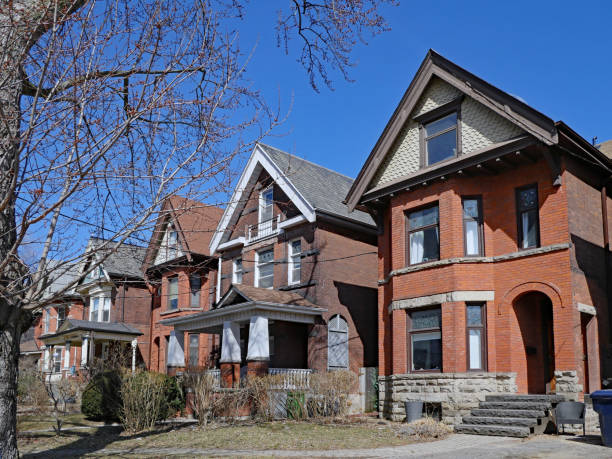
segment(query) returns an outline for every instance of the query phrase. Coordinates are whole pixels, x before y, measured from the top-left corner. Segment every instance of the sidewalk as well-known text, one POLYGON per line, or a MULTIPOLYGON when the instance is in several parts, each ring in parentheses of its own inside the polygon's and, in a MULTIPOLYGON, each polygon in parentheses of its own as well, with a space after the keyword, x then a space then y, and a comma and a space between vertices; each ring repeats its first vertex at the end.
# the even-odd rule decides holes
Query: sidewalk
MULTIPOLYGON (((310 451, 258 450, 260 451, 183 448, 147 448, 145 443, 142 448, 132 448, 128 450, 112 449, 102 449, 93 453, 82 450, 61 450, 66 456, 82 456, 88 453, 92 456, 103 455, 170 457, 174 456, 189 457, 197 456, 220 457, 349 457, 367 458, 402 457, 469 459, 515 457, 530 458, 574 458, 578 457, 599 458, 612 458, 612 449, 601 446, 599 437, 589 436, 585 438, 544 435, 525 440, 513 438, 454 434, 444 440, 389 448, 310 451)), ((22 457, 47 457, 43 451, 39 453, 25 455, 22 457)))

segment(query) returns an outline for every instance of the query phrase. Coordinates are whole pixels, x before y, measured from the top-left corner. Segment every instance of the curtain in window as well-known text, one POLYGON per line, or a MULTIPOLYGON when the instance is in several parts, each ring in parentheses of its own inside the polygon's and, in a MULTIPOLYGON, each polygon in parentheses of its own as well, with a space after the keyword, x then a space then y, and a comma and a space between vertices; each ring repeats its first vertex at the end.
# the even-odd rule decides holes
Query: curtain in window
POLYGON ((336 314, 330 321, 328 325, 328 368, 348 368, 349 363, 348 348, 348 324, 343 318, 336 314))
POLYGON ((465 221, 466 241, 466 255, 479 255, 479 226, 477 221, 465 221))
POLYGON ((537 244, 537 235, 536 231, 537 217, 537 212, 533 210, 522 212, 521 218, 523 239, 522 244, 522 248, 535 247, 537 244))
POLYGON ((423 261, 424 249, 424 232, 420 231, 410 235, 410 264, 414 264, 419 263, 423 261))
POLYGON ((110 297, 105 297, 103 300, 102 321, 105 322, 109 322, 110 320, 110 313, 111 301, 110 297))
POLYGON ((479 369, 483 368, 481 360, 481 351, 482 343, 481 330, 477 329, 469 329, 469 353, 470 369, 479 369))

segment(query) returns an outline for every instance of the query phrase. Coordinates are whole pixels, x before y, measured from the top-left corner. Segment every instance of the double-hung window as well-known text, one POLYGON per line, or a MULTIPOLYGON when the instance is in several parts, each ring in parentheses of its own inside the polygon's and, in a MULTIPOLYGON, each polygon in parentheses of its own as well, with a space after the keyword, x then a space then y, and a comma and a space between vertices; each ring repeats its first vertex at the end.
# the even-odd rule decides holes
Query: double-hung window
POLYGON ((273 249, 267 249, 256 253, 256 271, 255 275, 256 287, 267 288, 273 288, 274 264, 274 253, 273 249))
POLYGON ((239 257, 233 260, 233 264, 232 283, 235 284, 242 284, 243 270, 243 266, 242 259, 243 258, 239 257))
POLYGON ((259 204, 259 215, 258 236, 263 237, 272 234, 273 228, 273 188, 271 187, 260 193, 259 204))
POLYGON ((408 239, 407 243, 409 264, 416 264, 439 259, 439 217, 438 206, 436 205, 427 208, 408 213, 408 239))
POLYGON ((466 307, 467 340, 468 354, 468 370, 480 370, 485 371, 487 367, 486 362, 486 308, 484 303, 468 303, 466 307))
POLYGON ((50 315, 51 309, 50 307, 46 307, 44 310, 44 333, 49 333, 50 323, 50 315))
POLYGON ((441 371, 442 367, 441 313, 440 307, 431 309, 412 311, 409 315, 408 328, 409 367, 411 371, 441 371))
POLYGON ((57 323, 57 329, 59 329, 66 319, 67 313, 67 307, 65 306, 59 306, 57 309, 58 314, 57 323))
POLYGON ((189 334, 189 365, 192 367, 197 367, 199 364, 199 345, 200 339, 199 341, 200 335, 198 334, 189 334))
POLYGON ((168 295, 167 310, 173 310, 178 308, 178 276, 168 278, 168 295))
POLYGON ((537 185, 531 185, 526 187, 520 188, 516 190, 518 229, 518 244, 520 249, 538 247, 540 243, 539 226, 538 196, 537 185))
POLYGON ((108 296, 95 296, 90 298, 90 321, 101 322, 110 322, 110 316, 111 298, 108 296))
POLYGON ((289 252, 288 275, 288 284, 296 284, 301 282, 301 240, 292 240, 288 245, 289 252))
POLYGON ((431 165, 453 157, 457 155, 458 121, 457 113, 454 112, 423 125, 424 133, 425 161, 425 165, 431 165))
POLYGON ((463 209, 464 248, 466 256, 480 256, 484 255, 483 235, 483 225, 481 199, 480 197, 467 197, 462 199, 463 209))
POLYGON ((53 373, 59 373, 61 370, 61 364, 62 348, 60 347, 56 347, 54 348, 53 357, 53 373))
POLYGON ((201 278, 199 274, 194 274, 189 277, 190 293, 190 308, 200 308, 201 278))

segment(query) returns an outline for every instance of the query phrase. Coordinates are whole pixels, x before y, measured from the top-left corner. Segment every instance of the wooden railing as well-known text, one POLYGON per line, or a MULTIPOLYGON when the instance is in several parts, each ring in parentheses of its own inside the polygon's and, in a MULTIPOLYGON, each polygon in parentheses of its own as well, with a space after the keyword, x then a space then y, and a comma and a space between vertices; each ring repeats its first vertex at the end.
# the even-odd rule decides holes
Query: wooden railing
POLYGON ((296 369, 274 368, 269 368, 268 373, 271 375, 282 375, 282 382, 278 389, 304 389, 310 387, 310 376, 314 371, 311 369, 296 369))

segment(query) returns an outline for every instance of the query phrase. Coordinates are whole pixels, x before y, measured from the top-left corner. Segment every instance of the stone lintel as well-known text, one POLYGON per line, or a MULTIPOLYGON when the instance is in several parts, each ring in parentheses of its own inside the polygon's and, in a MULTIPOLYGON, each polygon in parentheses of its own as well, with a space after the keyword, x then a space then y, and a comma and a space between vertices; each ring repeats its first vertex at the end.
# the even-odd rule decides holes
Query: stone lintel
POLYGON ((434 305, 450 302, 493 301, 495 296, 495 292, 491 290, 485 290, 481 291, 473 290, 459 290, 425 296, 404 299, 392 301, 388 308, 390 314, 393 310, 404 309, 410 309, 434 305))

